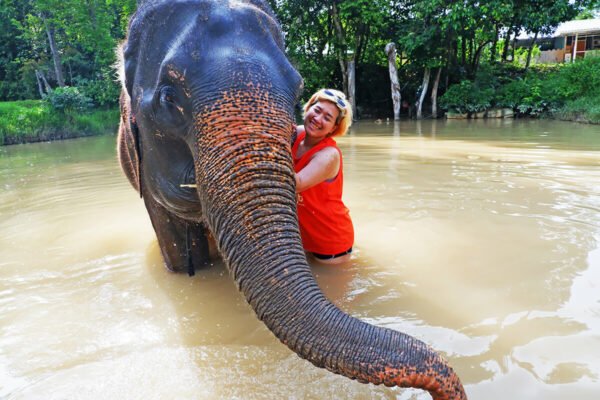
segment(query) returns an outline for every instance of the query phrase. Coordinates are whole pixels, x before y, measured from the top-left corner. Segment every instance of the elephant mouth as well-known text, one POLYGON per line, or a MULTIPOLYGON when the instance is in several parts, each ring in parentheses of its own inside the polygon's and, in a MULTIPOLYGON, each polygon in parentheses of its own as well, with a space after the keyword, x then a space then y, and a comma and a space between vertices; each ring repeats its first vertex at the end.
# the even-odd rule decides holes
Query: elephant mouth
POLYGON ((179 186, 176 194, 168 199, 168 204, 165 204, 165 207, 178 217, 185 220, 199 223, 204 221, 203 209, 197 194, 196 183, 181 183, 179 186))
POLYGON ((160 204, 181 219, 197 222, 203 222, 203 215, 201 203, 198 196, 196 179, 193 167, 188 169, 178 177, 180 178, 165 180, 161 183, 162 191, 156 198, 159 204, 160 204))
POLYGON ((202 209, 198 203, 197 207, 190 207, 189 204, 186 208, 180 207, 175 207, 171 206, 170 211, 178 217, 185 220, 197 223, 201 223, 205 220, 202 213, 202 209))

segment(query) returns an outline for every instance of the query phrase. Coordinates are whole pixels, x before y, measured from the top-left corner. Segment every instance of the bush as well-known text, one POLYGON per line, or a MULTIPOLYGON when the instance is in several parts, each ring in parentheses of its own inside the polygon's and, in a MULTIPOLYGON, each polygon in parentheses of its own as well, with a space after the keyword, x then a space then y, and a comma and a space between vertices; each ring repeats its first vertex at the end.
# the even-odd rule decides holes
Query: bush
POLYGON ((555 89, 555 96, 564 99, 564 101, 574 100, 577 98, 595 94, 600 86, 600 58, 595 57, 591 57, 572 63, 564 64, 552 77, 555 89))
POLYGON ((120 112, 118 108, 112 108, 110 109, 96 109, 89 113, 81 114, 77 115, 74 119, 72 129, 79 133, 79 136, 95 135, 105 133, 116 133, 118 127, 120 112))
POLYGON ((440 99, 441 107, 461 113, 469 113, 478 112, 494 106, 511 108, 520 115, 539 116, 546 113, 553 114, 562 118, 588 121, 593 122, 598 120, 598 105, 600 105, 600 97, 597 93, 600 86, 600 58, 585 58, 569 64, 535 65, 526 72, 509 65, 483 65, 473 82, 463 81, 450 87, 440 99))
POLYGON ((74 87, 59 87, 49 92, 45 98, 45 99, 51 106, 55 110, 64 114, 71 114, 75 112, 83 112, 88 110, 94 105, 91 99, 80 92, 78 88, 74 87))
POLYGON ((61 120, 57 114, 50 112, 50 107, 44 102, 40 100, 26 100, 28 101, 0 102, 0 144, 8 137, 21 135, 26 136, 34 136, 39 134, 43 131, 59 125, 61 120))
POLYGON ((117 107, 109 109, 94 110, 84 113, 75 113, 66 119, 64 114, 55 111, 48 102, 40 100, 29 100, 27 101, 0 102, 0 145, 45 140, 94 135, 116 132, 119 121, 119 111, 117 107))
MULTIPOLYGON (((516 48, 514 52, 513 65, 520 67, 525 67, 528 53, 529 53, 529 47, 516 48)), ((540 47, 534 44, 531 55, 531 59, 530 63, 533 63, 534 61, 541 53, 540 47)))
POLYGON ((497 95, 496 101, 498 106, 507 108, 516 109, 520 105, 524 98, 528 96, 529 92, 529 88, 526 81, 522 78, 518 78, 506 84, 499 88, 497 95))
POLYGON ((504 85, 498 90, 495 102, 497 106, 511 108, 520 114, 533 116, 537 116, 548 111, 552 111, 555 107, 555 103, 553 98, 549 93, 551 89, 547 81, 541 79, 535 73, 531 73, 523 78, 516 79, 504 85))
POLYGON ((600 124, 600 95, 593 95, 591 96, 587 96, 566 102, 566 104, 559 109, 555 111, 554 115, 562 119, 600 124))
POLYGON ((473 113, 483 111, 491 107, 494 92, 494 88, 484 88, 482 89, 472 82, 467 80, 463 80, 458 84, 451 86, 440 99, 440 106, 445 109, 454 111, 460 113, 473 113))
POLYGON ((117 106, 120 93, 120 85, 117 81, 112 70, 103 70, 101 74, 95 80, 83 79, 76 80, 77 86, 84 95, 92 99, 95 105, 100 106, 117 106))

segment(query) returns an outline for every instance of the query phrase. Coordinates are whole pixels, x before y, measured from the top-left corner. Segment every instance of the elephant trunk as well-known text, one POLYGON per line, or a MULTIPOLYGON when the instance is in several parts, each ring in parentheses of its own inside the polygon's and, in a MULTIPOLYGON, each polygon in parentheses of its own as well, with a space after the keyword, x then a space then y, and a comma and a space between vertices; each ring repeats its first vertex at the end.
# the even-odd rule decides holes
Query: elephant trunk
POLYGON ((344 313, 324 297, 315 280, 306 261, 298 229, 292 163, 289 147, 289 131, 293 124, 288 112, 279 109, 262 93, 237 93, 223 102, 202 110, 196 120, 198 132, 197 151, 202 155, 196 163, 198 190, 209 226, 217 240, 218 247, 239 288, 258 316, 279 339, 297 354, 315 365, 360 381, 390 386, 415 387, 429 391, 434 399, 467 399, 458 377, 444 359, 424 343, 406 334, 367 324, 344 313), (247 111, 246 101, 253 103, 252 111, 247 111))

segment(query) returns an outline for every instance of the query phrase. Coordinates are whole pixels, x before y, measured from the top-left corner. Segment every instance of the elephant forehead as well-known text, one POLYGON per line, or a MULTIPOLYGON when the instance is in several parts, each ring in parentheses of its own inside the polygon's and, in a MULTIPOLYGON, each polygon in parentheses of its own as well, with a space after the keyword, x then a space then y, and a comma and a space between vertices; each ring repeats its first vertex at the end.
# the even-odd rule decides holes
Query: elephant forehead
MULTIPOLYGON (((173 1, 154 3, 139 10, 132 21, 129 37, 124 49, 126 75, 132 76, 141 60, 164 67, 168 64, 186 67, 207 65, 198 63, 201 59, 221 62, 232 61, 239 61, 238 57, 247 57, 256 60, 261 48, 268 54, 267 63, 272 62, 274 54, 278 53, 279 59, 283 53, 283 38, 276 21, 272 18, 270 9, 263 10, 250 3, 240 1, 222 2, 194 0, 196 1, 173 1), (279 49, 273 52, 274 47, 279 49)), ((146 73, 151 69, 145 68, 146 73)))
POLYGON ((235 39, 241 39, 248 38, 248 34, 264 39, 267 38, 274 40, 278 47, 283 51, 283 38, 277 22, 267 11, 257 7, 253 4, 239 1, 231 1, 228 7, 221 7, 213 8, 210 14, 207 22, 210 28, 210 32, 216 35, 224 35, 233 34, 239 36, 235 39))
POLYGON ((202 37, 208 34, 210 39, 216 36, 238 31, 263 32, 272 36, 283 49, 283 38, 278 25, 270 9, 257 7, 254 3, 237 0, 233 1, 196 0, 176 1, 166 1, 150 2, 140 8, 133 18, 129 30, 129 37, 126 52, 134 51, 136 47, 151 44, 156 50, 157 42, 179 42, 192 32, 197 35, 196 39, 207 39, 202 37), (194 25, 202 30, 193 31, 194 25))

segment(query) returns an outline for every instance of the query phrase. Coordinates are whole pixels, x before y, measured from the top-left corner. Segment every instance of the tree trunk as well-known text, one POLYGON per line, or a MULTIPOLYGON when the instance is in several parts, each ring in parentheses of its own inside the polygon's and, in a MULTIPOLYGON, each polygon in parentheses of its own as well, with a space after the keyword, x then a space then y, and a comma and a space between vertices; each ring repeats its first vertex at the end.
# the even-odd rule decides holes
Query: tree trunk
POLYGON ((470 38, 469 43, 469 59, 471 67, 471 71, 474 64, 474 59, 475 55, 474 48, 474 38, 470 38))
POLYGON ((423 83, 422 83, 419 97, 417 107, 417 119, 422 119, 422 107, 425 96, 428 90, 429 81, 430 75, 430 68, 426 67, 424 72, 423 83))
POLYGON ((486 42, 480 45, 475 52, 471 69, 472 71, 472 76, 475 76, 478 70, 480 63, 481 54, 483 50, 490 42, 491 41, 486 41, 486 42))
POLYGON ((443 67, 439 67, 437 71, 433 87, 432 88, 431 98, 432 106, 432 118, 437 118, 437 95, 442 68, 443 67))
POLYGON ((336 35, 337 36, 338 44, 336 47, 337 50, 338 60, 341 69, 343 81, 343 90, 349 97, 348 78, 348 70, 346 56, 345 52, 346 48, 346 44, 345 37, 340 19, 339 14, 336 3, 334 1, 332 5, 332 10, 331 14, 336 35))
POLYGON ((398 78, 398 74, 396 64, 396 48, 394 43, 388 43, 385 48, 386 53, 388 58, 389 74, 391 83, 391 93, 393 104, 394 116, 394 120, 400 120, 401 99, 401 95, 400 86, 398 78))
POLYGON ((362 25, 357 30, 355 34, 355 41, 356 45, 354 59, 356 63, 360 63, 364 53, 364 51, 368 43, 370 34, 370 27, 364 24, 360 24, 362 25))
POLYGON ((64 87, 65 85, 63 76, 62 72, 62 68, 60 55, 57 48, 54 32, 54 28, 51 23, 49 23, 44 15, 41 15, 42 20, 43 19, 47 35, 48 36, 49 44, 52 55, 57 83, 60 87, 64 87))
POLYGON ((89 15, 92 26, 95 31, 98 27, 96 13, 97 3, 96 5, 96 0, 88 0, 87 2, 89 15))
POLYGON ((520 32, 521 28, 516 28, 514 34, 514 36, 512 42, 511 53, 512 55, 511 58, 513 62, 515 59, 515 53, 517 38, 520 32))
POLYGON ((526 61, 525 70, 526 70, 529 68, 531 60, 532 52, 536 42, 538 35, 539 32, 536 31, 533 38, 531 43, 529 47, 526 61))
POLYGON ((503 49, 502 56, 501 58, 503 62, 506 62, 507 61, 509 46, 510 42, 510 38, 512 34, 512 25, 507 32, 506 35, 503 49))
POLYGON ((494 38, 492 42, 492 46, 490 50, 490 63, 494 63, 496 61, 496 57, 497 49, 496 49, 499 37, 499 23, 495 24, 495 34, 494 38))
POLYGON ((35 70, 36 80, 38 86, 38 90, 41 98, 43 99, 45 95, 42 85, 42 81, 40 76, 40 72, 37 70, 35 70))
POLYGON ((358 119, 357 112, 356 104, 355 87, 355 59, 349 59, 348 62, 348 99, 352 107, 353 119, 358 119))
POLYGON ((69 85, 73 86, 73 71, 71 62, 68 58, 66 62, 67 64, 67 69, 69 80, 69 85))
POLYGON ((52 90, 52 89, 45 77, 42 71, 36 69, 35 71, 36 77, 37 82, 38 80, 38 87, 40 94, 42 98, 48 93, 52 90))

